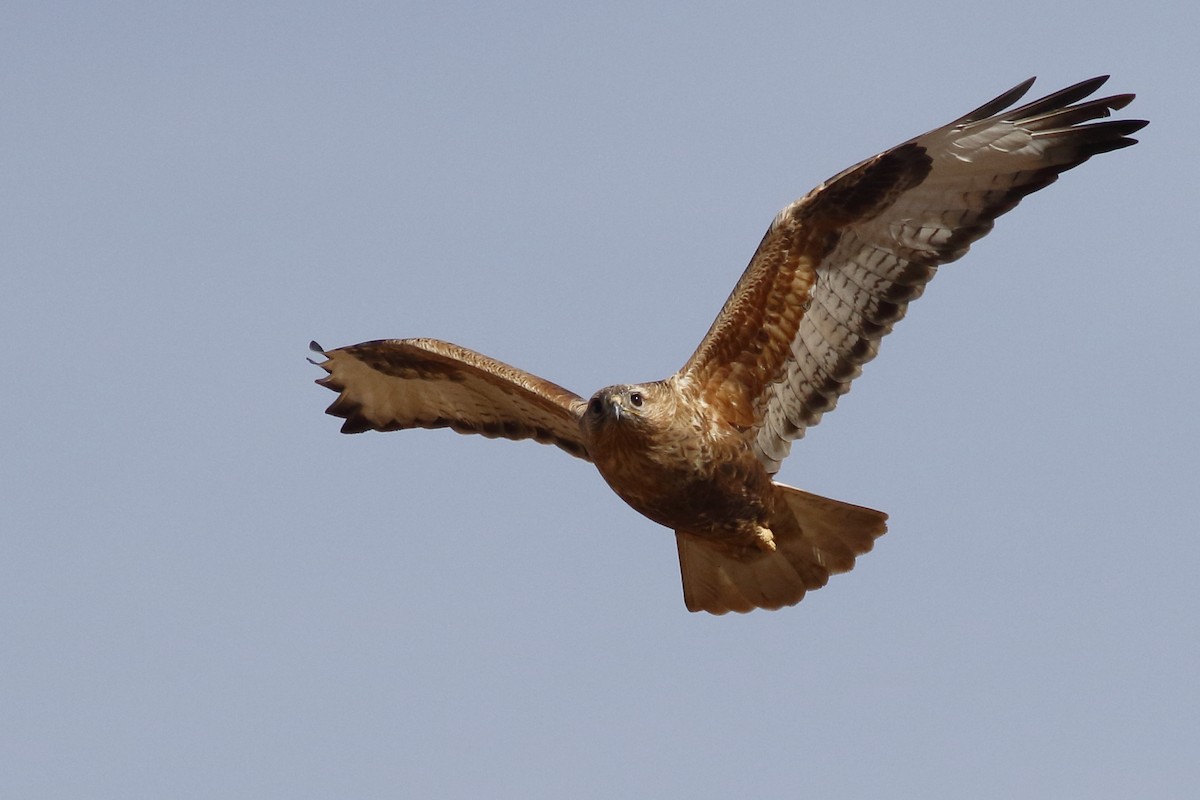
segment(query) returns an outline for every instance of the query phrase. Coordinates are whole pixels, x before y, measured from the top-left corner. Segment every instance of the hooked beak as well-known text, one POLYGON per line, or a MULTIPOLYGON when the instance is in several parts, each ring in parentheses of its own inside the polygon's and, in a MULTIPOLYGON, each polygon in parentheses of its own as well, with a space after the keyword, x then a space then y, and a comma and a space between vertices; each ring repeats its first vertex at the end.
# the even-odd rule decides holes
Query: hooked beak
POLYGON ((623 400, 620 396, 614 394, 607 398, 609 406, 615 420, 620 421, 624 408, 623 400))

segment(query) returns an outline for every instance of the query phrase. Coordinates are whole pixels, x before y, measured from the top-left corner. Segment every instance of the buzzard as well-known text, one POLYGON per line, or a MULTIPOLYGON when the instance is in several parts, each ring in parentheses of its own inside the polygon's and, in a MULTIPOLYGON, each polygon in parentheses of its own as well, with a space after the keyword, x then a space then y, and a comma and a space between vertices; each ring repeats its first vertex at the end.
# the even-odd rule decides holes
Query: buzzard
POLYGON ((604 387, 586 400, 558 385, 458 345, 426 338, 372 341, 327 351, 312 342, 328 375, 316 382, 339 394, 326 413, 345 419, 342 433, 447 427, 458 432, 549 443, 593 464, 617 495, 644 516, 675 531, 686 607, 715 614, 794 605, 834 573, 848 571, 886 529, 884 513, 818 496, 772 481, 792 443, 832 408, 941 264, 955 260, 992 228, 994 219, 1091 156, 1132 145, 1145 120, 1098 121, 1131 102, 1132 93, 1087 100, 1108 78, 1096 77, 1009 111, 1034 83, 1032 78, 949 124, 921 135, 839 173, 778 213, 708 333, 680 370, 662 381, 604 387))

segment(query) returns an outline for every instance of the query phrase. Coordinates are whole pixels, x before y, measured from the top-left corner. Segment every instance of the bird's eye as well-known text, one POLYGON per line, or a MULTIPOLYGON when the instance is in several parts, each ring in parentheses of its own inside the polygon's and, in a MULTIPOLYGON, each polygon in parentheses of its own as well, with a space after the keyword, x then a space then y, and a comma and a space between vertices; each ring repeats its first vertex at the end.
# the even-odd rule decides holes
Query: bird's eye
POLYGON ((593 415, 597 416, 601 415, 603 408, 602 404, 599 398, 593 397, 588 404, 588 411, 593 415))
POLYGON ((635 407, 642 407, 644 400, 643 395, 639 392, 631 392, 629 396, 630 403, 635 407))

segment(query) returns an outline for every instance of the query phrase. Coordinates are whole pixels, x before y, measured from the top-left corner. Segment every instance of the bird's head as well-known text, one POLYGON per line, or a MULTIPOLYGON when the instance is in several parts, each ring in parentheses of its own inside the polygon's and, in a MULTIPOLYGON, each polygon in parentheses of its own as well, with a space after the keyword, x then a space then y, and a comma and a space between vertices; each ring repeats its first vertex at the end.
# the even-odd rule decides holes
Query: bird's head
POLYGON ((631 385, 622 384, 607 387, 598 391, 589 399, 581 421, 581 427, 590 438, 612 435, 634 435, 651 430, 657 421, 673 413, 673 404, 668 403, 669 394, 659 382, 631 385))

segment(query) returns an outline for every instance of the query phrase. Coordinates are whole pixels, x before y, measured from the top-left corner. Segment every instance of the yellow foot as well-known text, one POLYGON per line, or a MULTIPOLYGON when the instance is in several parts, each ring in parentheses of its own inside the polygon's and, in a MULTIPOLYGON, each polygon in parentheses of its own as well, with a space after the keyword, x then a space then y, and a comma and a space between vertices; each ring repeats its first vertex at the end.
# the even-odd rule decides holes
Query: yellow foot
POLYGON ((768 528, 756 525, 755 529, 756 543, 760 549, 766 552, 775 552, 777 549, 772 531, 768 528))

